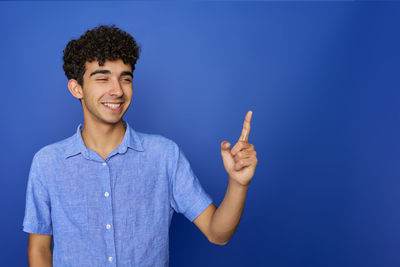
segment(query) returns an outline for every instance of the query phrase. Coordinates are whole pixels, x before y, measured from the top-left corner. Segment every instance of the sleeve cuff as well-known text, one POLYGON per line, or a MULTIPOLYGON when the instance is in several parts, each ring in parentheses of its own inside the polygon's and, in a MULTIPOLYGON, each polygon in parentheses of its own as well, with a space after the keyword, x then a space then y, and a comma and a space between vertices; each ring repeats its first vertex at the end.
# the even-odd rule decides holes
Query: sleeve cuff
POLYGON ((187 219, 191 220, 189 221, 191 222, 199 216, 212 202, 212 200, 210 196, 206 195, 206 197, 202 199, 200 199, 189 209, 184 213, 187 219))
POLYGON ((39 234, 46 235, 51 235, 53 234, 52 231, 51 227, 50 227, 46 225, 42 225, 31 223, 24 223, 23 226, 23 231, 29 233, 39 234))

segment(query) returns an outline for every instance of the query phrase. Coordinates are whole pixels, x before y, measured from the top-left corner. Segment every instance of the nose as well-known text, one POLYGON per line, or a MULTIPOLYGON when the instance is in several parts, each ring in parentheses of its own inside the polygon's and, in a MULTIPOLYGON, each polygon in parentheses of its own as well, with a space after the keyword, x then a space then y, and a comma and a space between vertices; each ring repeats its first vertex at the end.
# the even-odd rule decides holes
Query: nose
POLYGON ((119 97, 123 95, 124 93, 121 85, 119 81, 119 80, 115 79, 117 80, 114 80, 111 86, 111 90, 109 92, 110 95, 113 95, 119 97))

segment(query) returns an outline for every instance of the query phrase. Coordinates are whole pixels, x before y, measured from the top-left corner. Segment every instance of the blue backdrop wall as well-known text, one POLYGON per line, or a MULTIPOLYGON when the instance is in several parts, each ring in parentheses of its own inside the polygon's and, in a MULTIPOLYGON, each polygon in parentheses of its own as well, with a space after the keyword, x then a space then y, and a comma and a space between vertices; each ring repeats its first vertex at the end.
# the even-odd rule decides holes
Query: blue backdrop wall
POLYGON ((114 24, 131 33, 142 46, 142 53, 135 72, 133 102, 125 118, 137 131, 163 135, 175 141, 184 151, 203 186, 218 206, 223 198, 228 180, 220 155, 220 142, 224 140, 235 143, 239 137, 244 116, 249 109, 254 111, 249 141, 255 145, 259 161, 248 195, 242 219, 237 232, 228 244, 222 247, 211 244, 194 225, 178 214, 174 216, 170 233, 170 266, 400 266, 400 214, 397 207, 400 202, 399 158, 400 114, 399 106, 400 66, 400 4, 393 2, 195 2, 189 3, 131 2, 2 2, 0 6, 1 149, 1 240, 0 244, 1 266, 27 266, 28 235, 22 231, 26 184, 32 156, 42 147, 72 135, 83 120, 79 102, 70 95, 62 68, 62 51, 68 41, 81 35, 86 29, 102 24, 114 24))

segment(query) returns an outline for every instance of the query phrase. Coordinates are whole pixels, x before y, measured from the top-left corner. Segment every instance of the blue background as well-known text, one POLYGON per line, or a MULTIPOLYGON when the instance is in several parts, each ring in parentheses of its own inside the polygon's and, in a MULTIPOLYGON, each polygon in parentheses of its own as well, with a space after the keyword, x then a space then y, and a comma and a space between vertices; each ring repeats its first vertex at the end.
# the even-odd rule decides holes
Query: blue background
POLYGON ((135 71, 133 103, 124 118, 138 131, 163 135, 179 143, 205 189, 219 206, 225 193, 228 179, 220 155, 220 142, 226 140, 235 144, 240 135, 244 116, 249 109, 254 111, 249 142, 255 145, 259 162, 249 190, 242 219, 237 231, 229 243, 223 247, 210 244, 198 229, 181 215, 175 214, 171 228, 170 266, 400 266, 399 162, 400 156, 400 110, 399 106, 400 66, 400 4, 392 2, 194 2, 190 3, 134 2, 0 3, 1 150, 1 240, 0 244, 1 266, 27 266, 28 234, 22 232, 26 185, 30 164, 34 153, 42 147, 72 135, 83 118, 80 103, 70 95, 62 68, 62 51, 69 40, 80 36, 86 29, 102 24, 113 23, 132 34, 143 48, 135 71))

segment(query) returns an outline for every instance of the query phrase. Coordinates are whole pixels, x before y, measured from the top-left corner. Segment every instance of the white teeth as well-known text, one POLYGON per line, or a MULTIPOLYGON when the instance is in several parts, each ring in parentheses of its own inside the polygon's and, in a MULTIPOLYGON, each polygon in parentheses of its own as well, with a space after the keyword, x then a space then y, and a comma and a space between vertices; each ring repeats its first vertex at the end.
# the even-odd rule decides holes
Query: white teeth
POLYGON ((120 107, 121 104, 116 104, 104 103, 104 105, 113 109, 115 109, 119 107, 120 107))

